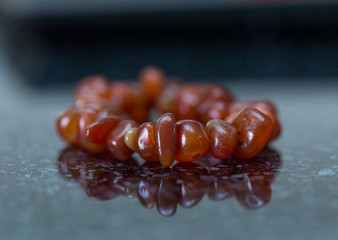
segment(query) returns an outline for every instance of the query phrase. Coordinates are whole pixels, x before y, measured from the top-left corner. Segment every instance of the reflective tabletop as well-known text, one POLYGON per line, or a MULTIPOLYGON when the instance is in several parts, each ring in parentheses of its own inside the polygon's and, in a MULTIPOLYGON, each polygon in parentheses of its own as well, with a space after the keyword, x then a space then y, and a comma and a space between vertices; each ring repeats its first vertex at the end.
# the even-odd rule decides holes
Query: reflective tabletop
POLYGON ((113 162, 106 156, 93 156, 74 147, 67 147, 58 137, 54 128, 56 113, 70 106, 72 99, 70 87, 39 90, 25 86, 17 75, 8 68, 0 57, 0 108, 1 112, 0 139, 0 213, 0 236, 7 239, 197 239, 336 239, 338 235, 337 223, 338 217, 338 123, 338 83, 333 80, 322 80, 314 79, 293 81, 292 79, 241 81, 213 79, 208 80, 225 84, 241 99, 270 99, 277 104, 283 129, 282 136, 253 161, 238 162, 234 159, 218 162, 210 158, 191 164, 176 164, 170 171, 159 171, 157 166, 148 165, 136 158, 126 162, 113 162))

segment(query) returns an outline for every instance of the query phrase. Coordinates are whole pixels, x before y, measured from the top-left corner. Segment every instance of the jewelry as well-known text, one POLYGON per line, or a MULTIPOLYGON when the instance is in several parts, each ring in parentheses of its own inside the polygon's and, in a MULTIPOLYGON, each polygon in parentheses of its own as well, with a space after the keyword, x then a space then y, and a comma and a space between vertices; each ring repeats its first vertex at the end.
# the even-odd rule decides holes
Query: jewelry
POLYGON ((225 87, 214 84, 183 84, 177 79, 167 79, 164 72, 160 69, 155 67, 146 67, 141 71, 137 82, 128 83, 124 82, 111 82, 105 76, 95 75, 84 78, 76 87, 74 93, 74 106, 60 113, 57 118, 57 130, 62 139, 72 145, 78 145, 92 152, 103 152, 108 149, 116 159, 127 160, 135 151, 145 160, 151 162, 160 162, 163 167, 170 167, 175 161, 186 162, 198 160, 204 157, 209 153, 215 158, 224 159, 232 155, 239 159, 249 159, 259 154, 266 145, 280 135, 281 129, 274 104, 267 100, 250 101, 235 101, 233 96, 225 87), (146 121, 154 110, 163 114, 155 124, 146 121))

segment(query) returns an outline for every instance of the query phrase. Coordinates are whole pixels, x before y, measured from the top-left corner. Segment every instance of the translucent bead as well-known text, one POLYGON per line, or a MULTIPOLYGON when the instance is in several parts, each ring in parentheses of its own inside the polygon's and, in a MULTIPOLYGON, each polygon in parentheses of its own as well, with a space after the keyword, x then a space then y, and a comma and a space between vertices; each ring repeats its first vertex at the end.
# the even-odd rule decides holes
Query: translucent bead
POLYGON ((177 140, 176 156, 175 158, 177 161, 188 162, 197 160, 203 158, 209 152, 210 146, 209 138, 202 124, 196 121, 192 120, 184 120, 176 122, 177 140))
POLYGON ((141 125, 138 130, 136 138, 137 140, 137 153, 145 160, 150 162, 154 162, 159 161, 158 151, 155 136, 155 129, 154 125, 150 122, 146 122, 141 125))
POLYGON ((163 165, 161 166, 167 167, 171 166, 175 159, 176 143, 176 120, 175 116, 171 113, 166 113, 159 118, 156 124, 155 134, 158 151, 160 163, 163 165))
POLYGON ((232 122, 238 134, 238 142, 237 147, 233 155, 240 159, 246 159, 251 158, 255 156, 262 151, 268 140, 270 136, 272 128, 272 123, 269 117, 257 110, 252 108, 246 108, 239 112, 232 122))
POLYGON ((232 155, 232 154, 235 150, 237 145, 237 133, 235 127, 231 124, 221 120, 218 120, 214 119, 216 120, 211 120, 207 123, 206 128, 206 130, 209 136, 210 140, 210 154, 214 157, 220 159, 225 159, 232 155))
POLYGON ((107 144, 108 148, 113 154, 117 159, 124 160, 128 159, 133 153, 133 151, 127 147, 124 141, 124 135, 127 130, 131 128, 135 128, 138 127, 138 123, 134 121, 130 120, 124 120, 117 125, 114 130, 109 133, 107 139, 107 144))

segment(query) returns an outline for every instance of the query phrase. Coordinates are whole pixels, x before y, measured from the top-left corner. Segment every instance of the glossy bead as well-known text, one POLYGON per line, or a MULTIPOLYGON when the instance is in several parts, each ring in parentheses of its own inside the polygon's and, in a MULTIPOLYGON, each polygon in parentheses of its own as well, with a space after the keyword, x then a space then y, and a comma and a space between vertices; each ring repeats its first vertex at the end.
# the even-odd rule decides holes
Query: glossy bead
POLYGON ((230 91, 224 87, 220 85, 216 84, 214 84, 209 87, 208 92, 206 96, 206 99, 209 99, 213 101, 217 101, 225 103, 231 103, 234 99, 234 98, 230 91))
POLYGON ((181 86, 178 90, 174 106, 174 113, 178 120, 190 119, 191 120, 199 120, 198 107, 203 100, 204 100, 206 95, 208 91, 208 85, 196 84, 188 84, 181 86))
POLYGON ((69 143, 74 145, 78 144, 78 132, 79 116, 77 113, 77 109, 73 108, 70 108, 58 114, 56 124, 57 131, 62 139, 69 143))
POLYGON ((159 118, 156 124, 155 132, 155 136, 159 157, 159 159, 162 166, 166 167, 170 167, 174 161, 175 160, 176 142, 176 120, 175 116, 171 113, 166 113, 159 118))
POLYGON ((214 119, 216 120, 211 120, 207 123, 206 128, 206 130, 210 139, 210 154, 214 157, 220 159, 225 159, 232 155, 232 154, 235 150, 237 145, 237 133, 235 127, 231 124, 221 120, 218 120, 214 119))
POLYGON ((202 124, 196 121, 192 120, 184 120, 176 122, 177 142, 176 155, 175 159, 178 161, 187 162, 194 161, 203 158, 209 151, 210 147, 210 143, 209 138, 202 124))
POLYGON ((152 102, 155 101, 158 96, 161 92, 163 88, 165 79, 165 73, 159 68, 153 66, 149 66, 142 69, 140 73, 138 78, 147 96, 152 102))
POLYGON ((88 127, 86 131, 86 138, 89 142, 99 144, 104 146, 107 142, 107 137, 110 132, 116 127, 118 123, 122 121, 122 118, 117 116, 109 116, 111 117, 106 117, 101 119, 94 123, 89 126, 88 127))
POLYGON ((106 77, 102 75, 91 75, 89 76, 84 78, 79 82, 75 88, 74 95, 76 100, 77 99, 86 96, 95 96, 98 98, 108 99, 109 97, 109 79, 106 77))
POLYGON ((127 130, 131 128, 134 128, 138 127, 138 123, 134 121, 130 120, 124 120, 117 125, 114 130, 109 133, 107 139, 107 144, 108 148, 113 154, 117 159, 124 160, 128 159, 132 155, 133 151, 127 147, 124 141, 124 135, 127 130))
POLYGON ((131 128, 127 130, 124 135, 124 141, 127 147, 131 149, 132 151, 136 152, 137 150, 137 136, 138 128, 131 128))
POLYGON ((227 117, 229 113, 227 105, 225 102, 207 99, 201 103, 198 107, 199 115, 199 120, 200 120, 202 124, 206 124, 209 120, 215 119, 219 119, 223 120, 227 117))
POLYGON ((238 142, 237 147, 233 155, 240 159, 246 159, 251 158, 261 152, 264 147, 269 139, 272 128, 272 123, 269 117, 257 110, 252 108, 246 108, 239 112, 232 122, 238 134, 238 142))
POLYGON ((94 123, 98 116, 99 112, 97 109, 87 106, 85 107, 78 108, 79 119, 78 134, 78 140, 81 145, 82 145, 86 142, 85 140, 87 127, 93 123, 94 123))
POLYGON ((155 136, 155 129, 154 125, 150 122, 146 122, 141 125, 138 130, 136 140, 137 138, 137 153, 145 160, 150 162, 154 162, 159 161, 158 151, 155 136))
POLYGON ((172 82, 168 83, 165 87, 161 93, 158 97, 156 101, 156 106, 161 112, 165 113, 169 112, 173 112, 175 111, 174 106, 175 108, 175 98, 176 100, 178 90, 180 86, 177 82, 180 80, 176 79, 171 79, 172 82))

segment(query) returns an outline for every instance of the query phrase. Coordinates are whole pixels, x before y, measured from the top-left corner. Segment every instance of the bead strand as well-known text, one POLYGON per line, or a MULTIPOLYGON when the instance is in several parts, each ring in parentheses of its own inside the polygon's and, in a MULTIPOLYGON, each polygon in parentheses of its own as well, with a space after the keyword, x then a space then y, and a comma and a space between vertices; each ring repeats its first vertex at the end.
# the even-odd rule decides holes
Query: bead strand
POLYGON ((123 160, 128 159, 135 151, 145 160, 151 162, 160 162, 163 167, 170 167, 175 160, 183 162, 195 161, 204 157, 209 153, 215 158, 224 159, 232 155, 240 159, 245 159, 254 157, 265 147, 268 142, 274 140, 280 135, 281 129, 277 116, 276 108, 271 102, 264 100, 250 101, 234 101, 233 95, 224 87, 214 84, 180 84, 175 81, 165 84, 166 77, 163 71, 154 67, 149 67, 142 70, 139 76, 139 83, 110 82, 105 76, 97 75, 90 76, 82 80, 74 90, 74 106, 60 114, 57 119, 57 129, 62 139, 73 145, 78 145, 92 152, 102 152, 108 150, 118 159, 123 160), (155 125, 150 122, 145 122, 154 108, 163 112, 173 112, 163 114, 155 125))

